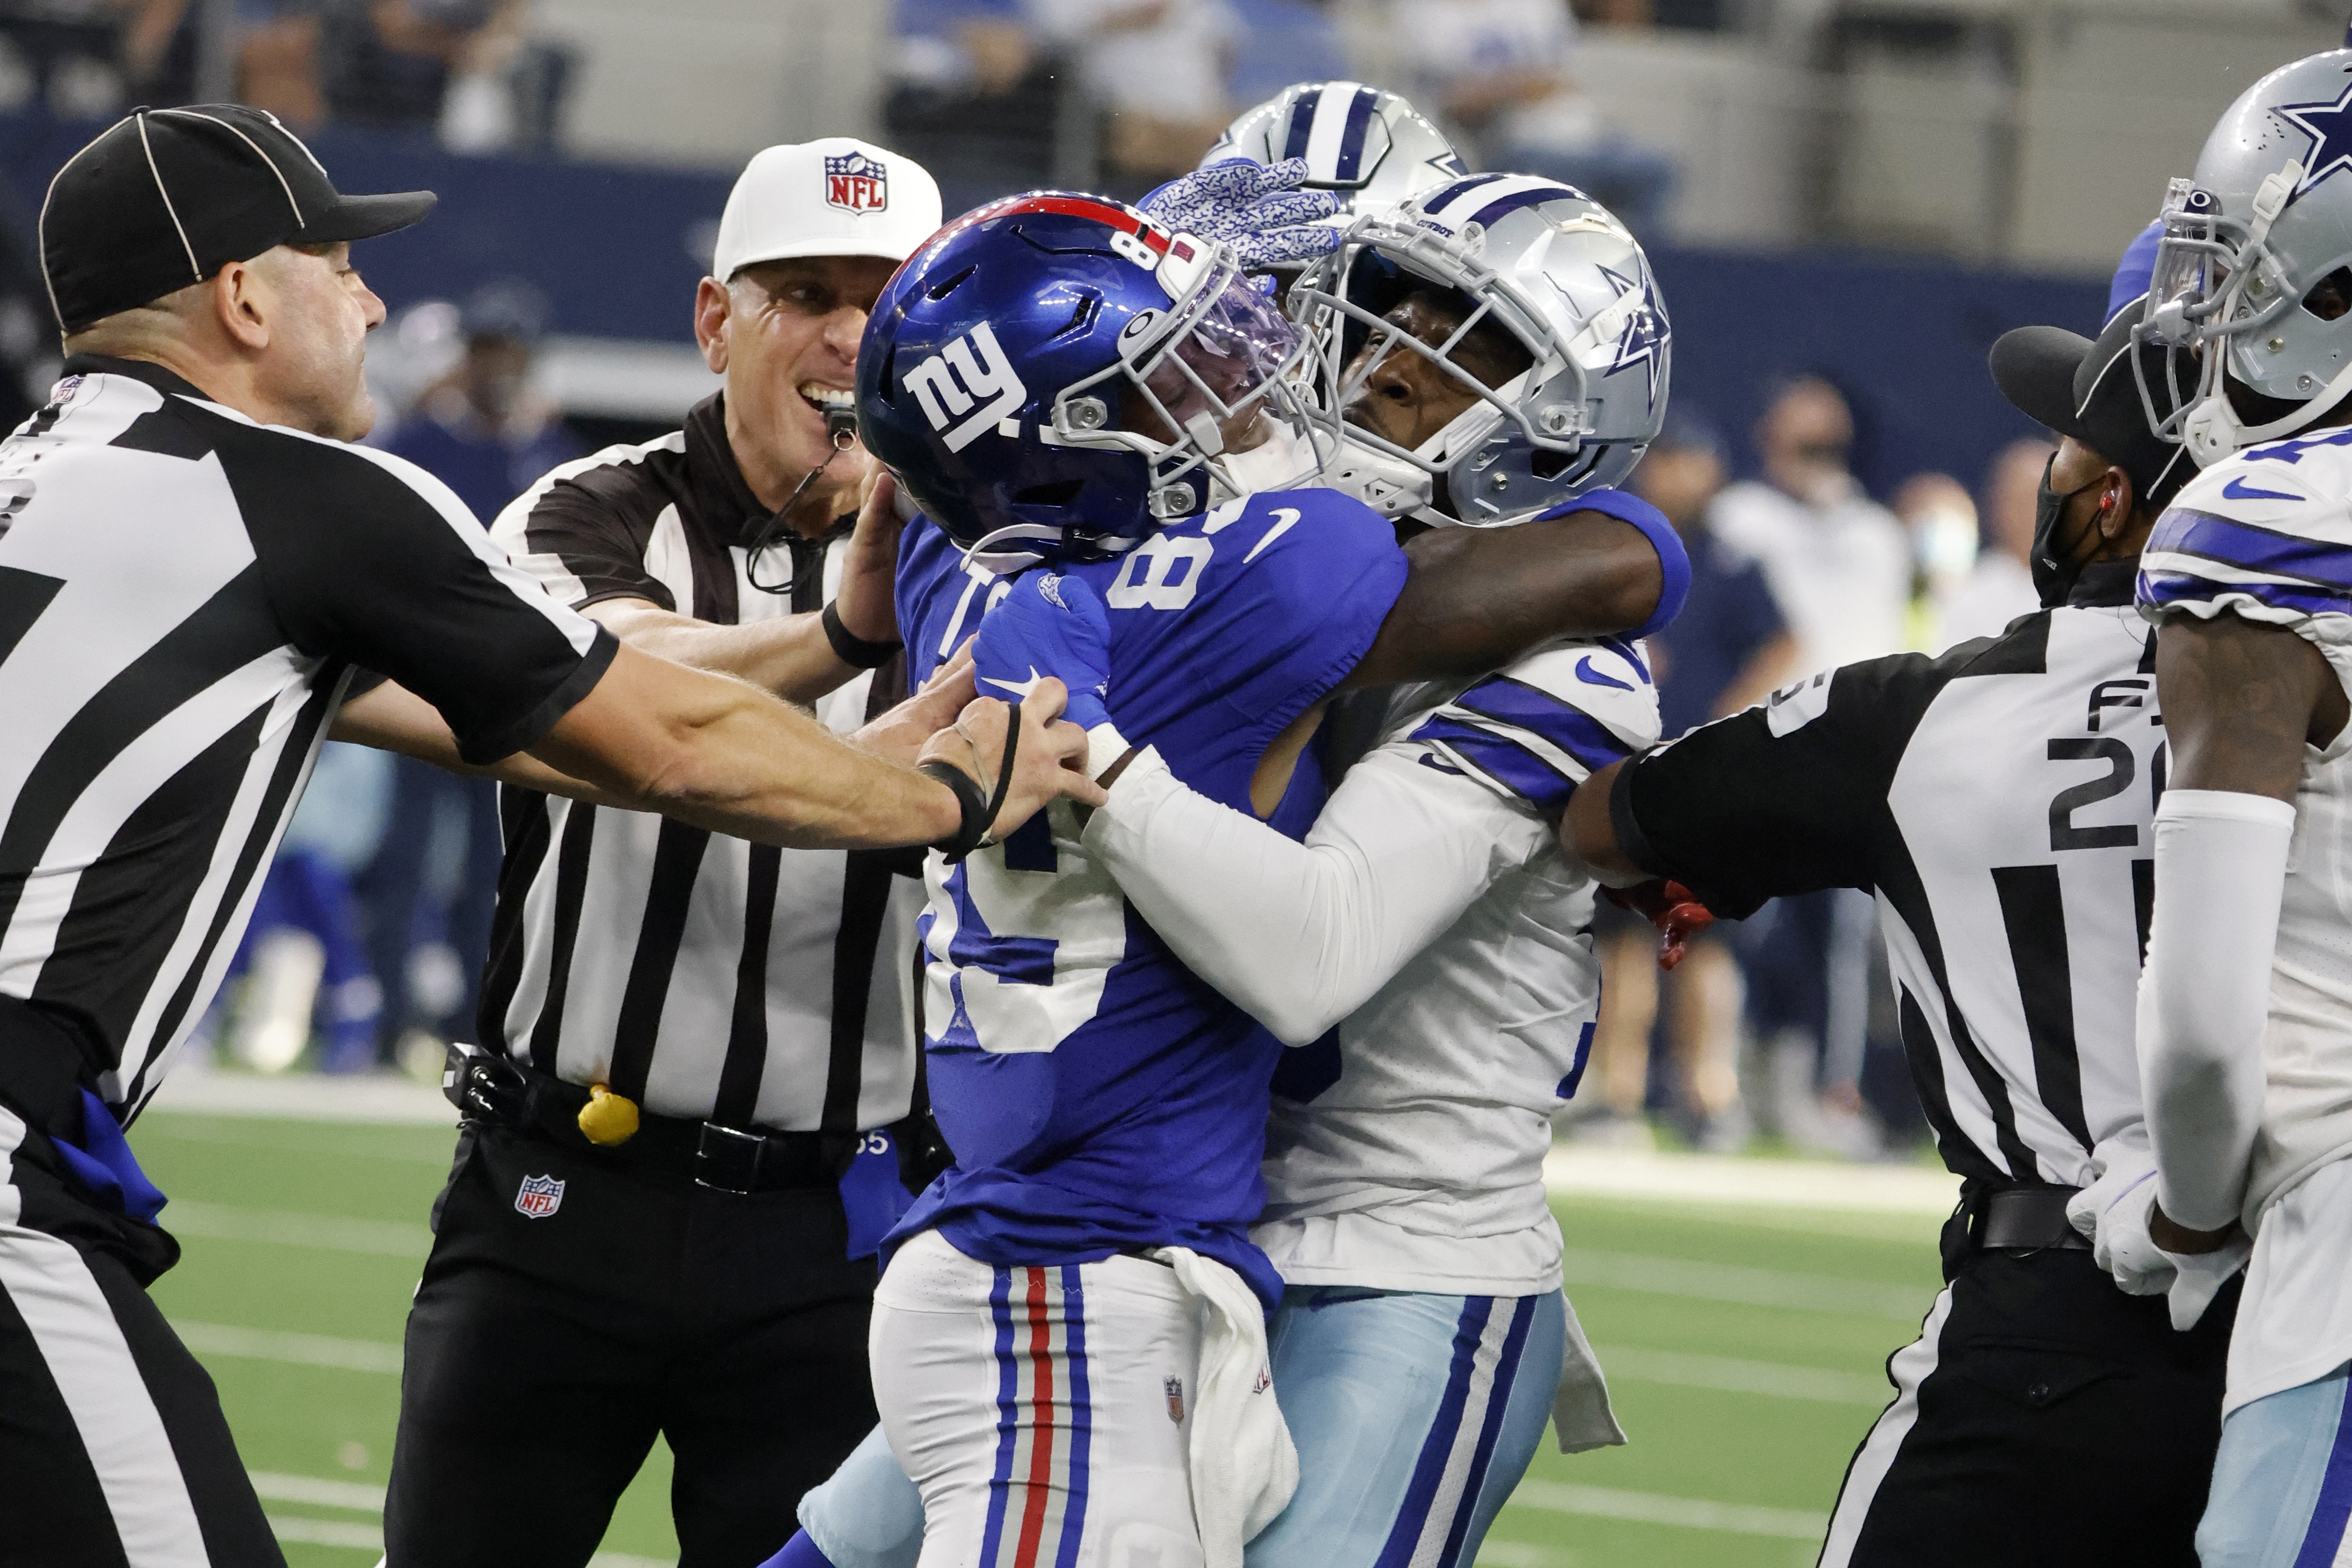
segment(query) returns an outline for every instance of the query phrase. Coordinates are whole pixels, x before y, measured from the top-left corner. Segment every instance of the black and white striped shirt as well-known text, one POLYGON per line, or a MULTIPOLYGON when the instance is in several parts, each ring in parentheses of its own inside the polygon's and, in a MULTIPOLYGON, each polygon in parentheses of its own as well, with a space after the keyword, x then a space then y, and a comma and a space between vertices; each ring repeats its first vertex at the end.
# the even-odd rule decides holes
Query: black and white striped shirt
MULTIPOLYGON (((507 847, 478 1023, 482 1038, 536 1068, 577 1083, 605 1083, 656 1113, 784 1131, 857 1132, 887 1125, 908 1113, 915 1076, 912 986, 920 859, 906 852, 800 850, 755 845, 647 814, 597 808, 510 789, 501 791, 507 847)), ((697 406, 680 432, 639 446, 616 446, 557 468, 499 515, 492 536, 561 601, 576 608, 615 598, 641 599, 711 623, 744 623, 820 608, 838 584, 840 538, 767 549, 757 565, 761 583, 792 582, 789 594, 752 586, 749 546, 769 516, 745 483, 728 442, 719 398, 697 406)), ((901 694, 904 666, 897 660, 819 701, 817 717, 845 734, 901 694)))
POLYGON ((1964 1178, 2087 1185, 2094 1145, 2133 1130, 2144 1118, 2134 1045, 2135 995, 2153 900, 2153 813, 2165 777, 2164 733, 2156 709, 2153 631, 2130 609, 2131 566, 2093 567, 2070 606, 2021 618, 1998 638, 1967 643, 1937 658, 1907 654, 1850 664, 1775 695, 1768 704, 1698 729, 1624 770, 1611 805, 1621 841, 1645 869, 1685 882, 1721 915, 1744 916, 1771 896, 1841 885, 1874 892, 1888 951, 1906 1054, 1946 1163, 1964 1178))
POLYGON ((239 941, 258 884, 355 667, 383 673, 437 706, 469 760, 488 761, 530 746, 597 683, 617 646, 609 634, 554 602, 503 557, 456 496, 418 468, 381 453, 253 423, 154 365, 85 357, 70 361, 50 402, 0 445, 0 992, 27 1001, 76 1038, 89 1083, 111 1104, 134 1111, 162 1081, 172 1052, 200 1018, 239 941))

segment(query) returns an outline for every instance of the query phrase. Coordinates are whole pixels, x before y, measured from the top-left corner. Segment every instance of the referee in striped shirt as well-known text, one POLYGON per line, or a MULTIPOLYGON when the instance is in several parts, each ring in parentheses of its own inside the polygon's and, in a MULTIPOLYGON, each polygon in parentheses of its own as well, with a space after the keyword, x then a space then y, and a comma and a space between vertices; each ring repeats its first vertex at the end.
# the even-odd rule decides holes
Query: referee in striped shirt
MULTIPOLYGON (((976 843, 1006 732, 1001 705, 976 705, 928 747, 929 775, 854 749, 771 696, 626 648, 512 567, 446 488, 404 462, 348 444, 373 418, 362 375, 364 336, 384 314, 351 265, 348 244, 423 217, 432 195, 342 196, 308 150, 270 116, 232 105, 133 112, 72 157, 53 181, 39 225, 44 271, 69 358, 47 404, 0 446, 0 1559, 75 1564, 282 1565, 207 1378, 143 1291, 179 1254, 121 1131, 160 1082, 239 941, 256 889, 326 731, 439 748, 457 765, 678 813, 701 826, 786 844, 976 843), (346 703, 360 668, 392 680, 346 703)), ((1059 757, 1084 748, 1075 726, 1041 726, 1051 695, 1022 724, 1008 821, 1062 789, 1059 757)), ((959 695, 946 687, 867 737, 905 736, 959 695)))
MULTIPOLYGON (((879 1235, 929 1176, 906 1136, 919 1082, 911 998, 921 886, 917 856, 760 846, 680 821, 509 789, 502 799, 506 849, 474 1053, 452 1073, 467 1119, 412 1317, 385 1531, 392 1566, 583 1563, 658 1431, 675 1456, 672 1511, 688 1561, 749 1567, 793 1532, 796 1504, 876 1424, 865 1346, 879 1235)), ((697 337, 724 385, 668 436, 557 466, 500 514, 492 537, 561 601, 635 645, 756 684, 851 732, 905 689, 891 593, 897 517, 876 496, 852 528, 866 458, 846 422, 866 313, 892 273, 941 223, 937 186, 910 159, 844 137, 760 152, 731 192, 695 303, 697 337)))
POLYGON ((2174 1333, 2164 1299, 2119 1292, 2075 1227, 2153 1170, 2134 1039, 2135 1000, 2154 899, 2153 817, 2168 759, 2155 688, 2156 635, 2132 608, 2138 555, 2157 516, 2194 470, 2183 449, 2148 433, 2130 354, 2151 389, 2166 386, 2166 355, 2131 347, 2137 301, 2094 343, 2051 327, 2021 328, 1995 344, 1991 368, 2011 401, 2063 437, 2043 481, 2032 567, 2044 609, 1935 658, 1904 654, 1841 667, 1599 775, 1572 801, 1564 832, 1607 880, 1673 877, 1723 915, 1745 917, 1769 897, 1836 886, 1874 892, 1895 986, 1901 1036, 1927 1114, 1964 1197, 1942 1236, 1946 1281, 1917 1341, 1889 1359, 1895 1398, 1856 1450, 1831 1523, 1821 1568, 1978 1568, 1992 1563, 2195 1568, 2194 1536, 2212 1465, 2234 1287, 2189 1333, 2174 1333))

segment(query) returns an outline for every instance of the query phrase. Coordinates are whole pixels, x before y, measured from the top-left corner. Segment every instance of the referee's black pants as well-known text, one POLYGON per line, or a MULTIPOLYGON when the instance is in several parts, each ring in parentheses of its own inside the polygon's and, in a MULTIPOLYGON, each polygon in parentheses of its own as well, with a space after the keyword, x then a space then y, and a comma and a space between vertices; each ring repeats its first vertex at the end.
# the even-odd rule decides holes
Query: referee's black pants
POLYGON ((515 1130, 468 1123, 435 1217, 436 1240, 407 1323, 400 1417, 384 1522, 390 1568, 581 1568, 596 1550, 615 1503, 660 1433, 675 1454, 672 1503, 683 1568, 752 1568, 793 1535, 800 1496, 825 1478, 877 1423, 866 1349, 876 1266, 845 1259, 846 1224, 835 1190, 735 1194, 701 1188, 676 1174, 648 1174, 515 1130), (527 1176, 563 1182, 553 1213, 530 1218, 516 1202, 527 1176))
POLYGON ((160 1228, 101 1207, 75 1186, 32 1115, 0 1099, 0 1564, 7 1568, 284 1568, 284 1560, 236 1450, 212 1381, 149 1298, 144 1287, 178 1259, 178 1246, 160 1228))
POLYGON ((1850 1462, 1820 1568, 2196 1568, 2194 1533, 2204 1506, 2218 1438, 2228 1337, 2241 1288, 2233 1280, 2189 1333, 2172 1331, 2164 1297, 2126 1296, 2084 1250, 1979 1251, 1959 1256, 1918 1340, 1889 1359, 1897 1395, 1850 1462))

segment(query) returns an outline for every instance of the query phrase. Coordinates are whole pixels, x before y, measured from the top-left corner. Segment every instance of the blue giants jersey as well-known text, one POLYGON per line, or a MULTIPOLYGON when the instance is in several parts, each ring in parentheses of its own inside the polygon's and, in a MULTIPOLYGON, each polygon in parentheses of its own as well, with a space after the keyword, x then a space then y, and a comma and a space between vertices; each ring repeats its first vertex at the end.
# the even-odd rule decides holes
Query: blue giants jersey
MULTIPOLYGON (((892 1241, 936 1227, 966 1255, 999 1265, 1085 1262, 1127 1249, 1181 1244, 1235 1267, 1272 1306, 1281 1284, 1245 1231, 1264 1205, 1259 1169, 1277 1040, 1187 969, 1128 905, 1107 870, 1085 852, 1074 808, 1059 800, 1004 841, 952 867, 929 857, 923 1004, 930 1097, 957 1166, 917 1200, 892 1241)), ((1403 584, 1406 567, 1389 524, 1358 502, 1328 490, 1266 493, 1167 527, 1114 561, 1059 569, 1091 584, 1107 606, 1110 631, 1108 710, 1129 742, 1154 747, 1181 779, 1209 797, 1247 811, 1250 780, 1270 741, 1337 685, 1362 657, 1403 584)), ((936 526, 918 521, 901 544, 898 612, 917 683, 970 636, 1008 583, 971 564, 936 526)), ((1301 836, 1323 803, 1322 777, 1311 747, 1272 821, 1301 836)))

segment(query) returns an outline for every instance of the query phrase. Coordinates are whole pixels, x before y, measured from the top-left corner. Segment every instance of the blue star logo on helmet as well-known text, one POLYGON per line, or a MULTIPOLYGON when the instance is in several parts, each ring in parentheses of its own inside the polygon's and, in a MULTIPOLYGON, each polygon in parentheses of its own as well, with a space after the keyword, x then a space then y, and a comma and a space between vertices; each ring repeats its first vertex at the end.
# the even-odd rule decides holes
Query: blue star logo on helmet
POLYGON ((2275 106, 2273 114, 2311 139, 2311 146, 2303 161, 2305 172, 2294 194, 2300 195, 2336 172, 2352 167, 2352 85, 2348 85, 2334 100, 2275 106))
POLYGON ((1597 266, 1596 270, 1609 282, 1620 301, 1638 296, 1638 304, 1630 309, 1614 342, 1614 357, 1608 372, 1613 374, 1639 364, 1643 368, 1650 402, 1656 402, 1660 352, 1667 340, 1668 332, 1664 313, 1659 309, 1646 268, 1631 279, 1605 266, 1597 266))

